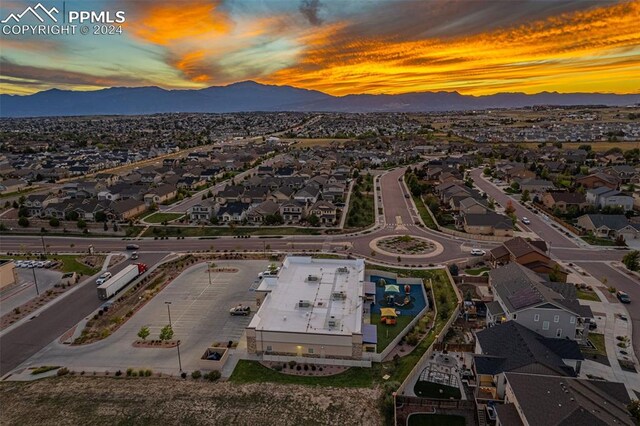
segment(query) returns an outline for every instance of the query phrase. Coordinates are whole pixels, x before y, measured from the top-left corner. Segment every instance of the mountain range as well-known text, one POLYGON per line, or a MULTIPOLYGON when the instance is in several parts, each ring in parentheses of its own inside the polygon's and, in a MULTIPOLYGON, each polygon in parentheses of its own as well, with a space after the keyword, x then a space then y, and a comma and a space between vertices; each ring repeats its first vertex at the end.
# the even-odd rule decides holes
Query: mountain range
POLYGON ((159 113, 186 112, 217 113, 255 111, 272 112, 276 111, 335 112, 424 112, 489 109, 494 108, 514 108, 541 105, 568 106, 575 105, 591 105, 624 106, 640 104, 640 94, 561 93, 545 92, 530 95, 522 93, 503 93, 481 96, 462 95, 456 92, 419 92, 391 95, 358 95, 334 96, 318 91, 285 86, 266 85, 250 81, 246 81, 223 86, 214 86, 202 89, 182 90, 169 90, 157 87, 116 87, 93 91, 75 91, 52 89, 29 95, 0 95, 0 117, 66 116, 87 115, 133 115, 159 113))

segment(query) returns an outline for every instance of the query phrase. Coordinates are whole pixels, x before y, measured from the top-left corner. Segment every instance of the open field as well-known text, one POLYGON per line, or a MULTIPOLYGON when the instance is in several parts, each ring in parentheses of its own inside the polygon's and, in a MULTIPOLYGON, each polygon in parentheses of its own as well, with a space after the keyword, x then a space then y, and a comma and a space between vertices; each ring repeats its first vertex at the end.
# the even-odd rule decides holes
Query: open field
POLYGON ((65 376, 30 382, 0 382, 0 404, 3 408, 1 416, 3 424, 65 425, 78 424, 106 425, 119 424, 151 425, 166 424, 199 425, 203 424, 284 425, 356 424, 381 425, 383 420, 379 406, 380 390, 336 388, 320 393, 316 387, 271 384, 267 386, 260 384, 241 385, 233 383, 218 383, 170 378, 115 378, 75 377, 65 376))

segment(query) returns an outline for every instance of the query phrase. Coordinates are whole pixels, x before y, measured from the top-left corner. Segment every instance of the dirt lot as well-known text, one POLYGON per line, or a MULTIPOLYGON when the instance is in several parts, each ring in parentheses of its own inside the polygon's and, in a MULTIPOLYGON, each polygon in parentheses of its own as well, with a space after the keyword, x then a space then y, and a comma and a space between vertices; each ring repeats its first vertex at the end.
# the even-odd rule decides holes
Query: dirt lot
POLYGON ((67 376, 30 382, 0 382, 0 423, 15 425, 25 424, 52 425, 91 424, 95 425, 128 424, 144 425, 167 424, 197 425, 202 424, 267 425, 316 425, 324 424, 379 425, 384 422, 379 407, 379 391, 370 389, 322 388, 287 385, 261 384, 240 385, 164 378, 146 378, 126 379, 67 376))

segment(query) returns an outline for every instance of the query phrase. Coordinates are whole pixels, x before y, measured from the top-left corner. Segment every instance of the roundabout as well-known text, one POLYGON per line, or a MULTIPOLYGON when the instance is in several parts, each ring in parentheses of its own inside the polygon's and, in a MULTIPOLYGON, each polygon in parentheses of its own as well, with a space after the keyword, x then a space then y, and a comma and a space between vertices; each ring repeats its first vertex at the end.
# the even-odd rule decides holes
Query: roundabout
POLYGON ((372 240, 369 245, 372 251, 388 256, 400 256, 404 258, 428 258, 437 256, 444 251, 443 245, 436 241, 424 237, 404 235, 393 235, 391 236, 383 236, 372 240))

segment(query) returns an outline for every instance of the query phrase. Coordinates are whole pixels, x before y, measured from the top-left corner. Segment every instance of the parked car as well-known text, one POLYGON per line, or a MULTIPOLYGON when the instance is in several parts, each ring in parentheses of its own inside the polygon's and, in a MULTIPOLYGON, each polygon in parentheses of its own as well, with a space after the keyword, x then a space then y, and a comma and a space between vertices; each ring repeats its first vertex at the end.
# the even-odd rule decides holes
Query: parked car
POLYGON ((278 273, 280 269, 279 267, 272 270, 267 270, 262 272, 258 274, 258 278, 260 279, 267 276, 277 276, 278 273))
POLYGON ((492 405, 494 404, 490 404, 486 406, 487 416, 490 421, 495 421, 496 419, 496 414, 495 407, 492 405))
POLYGON ((229 312, 231 316, 247 316, 249 315, 251 310, 249 306, 238 305, 238 306, 231 308, 229 312))
POLYGON ((411 198, 409 194, 404 194, 404 197, 408 199, 411 198))
POLYGON ((629 296, 626 292, 622 291, 617 291, 616 295, 619 301, 626 304, 631 303, 631 300, 629 296))
POLYGON ((529 219, 526 217, 522 217, 521 221, 522 221, 523 224, 529 225, 531 223, 529 219))
POLYGON ((129 250, 138 250, 139 248, 139 246, 135 244, 127 244, 126 249, 129 250))
POLYGON ((474 256, 484 256, 486 253, 486 251, 478 248, 473 248, 470 253, 474 256))
POLYGON ((96 281, 96 284, 99 285, 103 284, 106 281, 110 278, 112 277, 112 273, 107 271, 100 275, 96 281))

